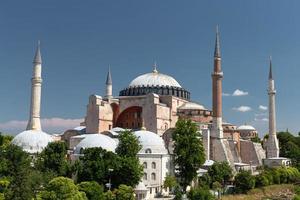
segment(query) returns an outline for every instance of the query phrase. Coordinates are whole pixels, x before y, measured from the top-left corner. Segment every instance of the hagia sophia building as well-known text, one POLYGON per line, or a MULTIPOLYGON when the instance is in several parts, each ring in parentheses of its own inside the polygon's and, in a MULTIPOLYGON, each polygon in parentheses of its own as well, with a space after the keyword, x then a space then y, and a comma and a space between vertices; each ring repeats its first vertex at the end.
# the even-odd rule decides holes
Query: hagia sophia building
POLYGON ((255 143, 250 140, 258 135, 254 127, 247 125, 237 126, 222 120, 222 79, 224 75, 222 70, 219 32, 217 29, 214 54, 214 65, 212 69, 212 110, 190 99, 190 92, 171 76, 161 73, 155 63, 152 71, 138 76, 131 81, 125 88, 120 91, 118 96, 113 96, 113 86, 112 75, 109 69, 106 79, 106 85, 105 96, 90 95, 84 120, 78 127, 66 131, 60 135, 51 135, 42 131, 40 120, 40 109, 42 78, 41 79, 42 62, 39 44, 33 62, 33 69, 30 115, 27 130, 19 134, 13 139, 12 143, 22 147, 26 151, 32 154, 39 153, 50 141, 65 140, 69 149, 69 158, 74 160, 81 156, 84 149, 92 147, 101 147, 114 153, 118 143, 118 135, 126 129, 130 129, 139 139, 142 145, 142 149, 138 154, 141 163, 144 167, 144 174, 140 183, 135 189, 137 195, 142 195, 137 199, 148 199, 164 192, 162 185, 167 174, 174 174, 175 168, 172 162, 173 150, 172 133, 179 118, 190 119, 197 124, 198 129, 202 136, 202 140, 206 155, 206 161, 199 171, 199 175, 206 172, 208 167, 215 161, 227 161, 234 170, 247 169, 253 171, 258 166, 262 166, 265 159, 267 164, 278 165, 287 164, 288 160, 279 157, 279 148, 276 133, 275 96, 274 81, 272 75, 272 66, 270 61, 269 88, 268 92, 269 98, 269 122, 270 136, 264 148, 260 143, 255 143))

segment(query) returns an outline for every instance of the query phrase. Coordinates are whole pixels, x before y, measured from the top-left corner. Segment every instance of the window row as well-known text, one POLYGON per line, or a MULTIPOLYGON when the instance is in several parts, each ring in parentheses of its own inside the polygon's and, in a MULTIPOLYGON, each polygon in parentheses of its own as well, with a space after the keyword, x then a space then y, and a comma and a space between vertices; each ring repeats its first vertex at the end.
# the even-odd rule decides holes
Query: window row
MULTIPOLYGON (((154 162, 151 163, 151 168, 154 169, 156 169, 156 163, 154 162)), ((147 169, 147 162, 144 162, 143 165, 144 169, 147 169)))
MULTIPOLYGON (((151 173, 151 180, 156 180, 156 174, 155 173, 151 173)), ((144 180, 148 180, 148 178, 147 173, 144 173, 143 178, 144 180)))

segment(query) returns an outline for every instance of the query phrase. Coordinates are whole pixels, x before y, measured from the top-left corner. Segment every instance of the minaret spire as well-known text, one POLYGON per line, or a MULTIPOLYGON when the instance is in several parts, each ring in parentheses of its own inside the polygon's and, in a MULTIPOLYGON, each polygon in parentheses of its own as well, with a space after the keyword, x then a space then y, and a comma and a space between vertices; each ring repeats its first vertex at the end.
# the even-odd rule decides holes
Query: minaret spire
POLYGON ((110 67, 109 65, 108 70, 106 81, 106 93, 105 97, 108 99, 112 98, 112 79, 111 74, 110 67))
POLYGON ((272 68, 272 58, 270 55, 269 62, 269 80, 273 79, 272 68))
POLYGON ((31 93, 31 98, 30 115, 27 127, 27 130, 41 130, 40 114, 41 100, 41 92, 42 80, 41 76, 42 68, 42 62, 40 50, 40 43, 38 40, 38 43, 36 51, 33 62, 33 73, 31 81, 32 82, 31 93))
POLYGON ((277 137, 276 132, 276 115, 275 96, 276 93, 275 86, 272 71, 272 66, 271 57, 270 59, 269 78, 268 82, 269 82, 268 92, 269 98, 269 137, 267 141, 266 148, 266 154, 267 158, 279 157, 279 146, 277 137))
POLYGON ((217 24, 216 29, 216 33, 215 46, 214 57, 219 57, 219 58, 221 57, 220 48, 220 41, 219 28, 217 24))

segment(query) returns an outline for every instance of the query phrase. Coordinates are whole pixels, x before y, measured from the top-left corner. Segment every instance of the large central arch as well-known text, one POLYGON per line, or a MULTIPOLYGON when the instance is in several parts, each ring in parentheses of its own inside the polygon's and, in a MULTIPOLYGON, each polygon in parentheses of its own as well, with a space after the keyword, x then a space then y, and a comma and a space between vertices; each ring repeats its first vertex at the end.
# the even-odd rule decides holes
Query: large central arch
POLYGON ((143 126, 142 111, 142 107, 137 106, 133 106, 124 110, 119 116, 116 123, 117 127, 132 129, 139 129, 143 126))

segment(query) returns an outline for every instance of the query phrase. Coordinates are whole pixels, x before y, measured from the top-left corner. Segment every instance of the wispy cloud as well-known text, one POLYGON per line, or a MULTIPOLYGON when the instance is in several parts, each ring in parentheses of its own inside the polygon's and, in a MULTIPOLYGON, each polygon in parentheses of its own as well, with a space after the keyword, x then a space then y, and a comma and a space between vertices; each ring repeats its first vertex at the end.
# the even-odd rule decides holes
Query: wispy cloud
POLYGON ((231 96, 231 94, 227 93, 222 93, 222 96, 231 96))
POLYGON ((242 106, 238 107, 235 107, 232 109, 238 112, 247 112, 252 110, 252 108, 248 106, 242 106))
MULTIPOLYGON (((80 125, 81 122, 83 122, 83 119, 67 119, 55 117, 56 118, 49 118, 41 119, 41 124, 44 131, 50 133, 59 133, 71 128, 73 128, 80 125)), ((27 124, 27 120, 11 120, 11 121, 0 123, 0 131, 14 134, 18 133, 26 129, 27 124)))
POLYGON ((232 96, 245 96, 249 94, 250 93, 237 89, 233 92, 232 96))
POLYGON ((260 117, 267 116, 267 113, 257 113, 256 112, 255 117, 260 117))
POLYGON ((260 122, 268 122, 269 121, 268 118, 256 118, 253 120, 260 122))
POLYGON ((259 105, 259 110, 264 111, 268 110, 268 107, 267 106, 259 105))

